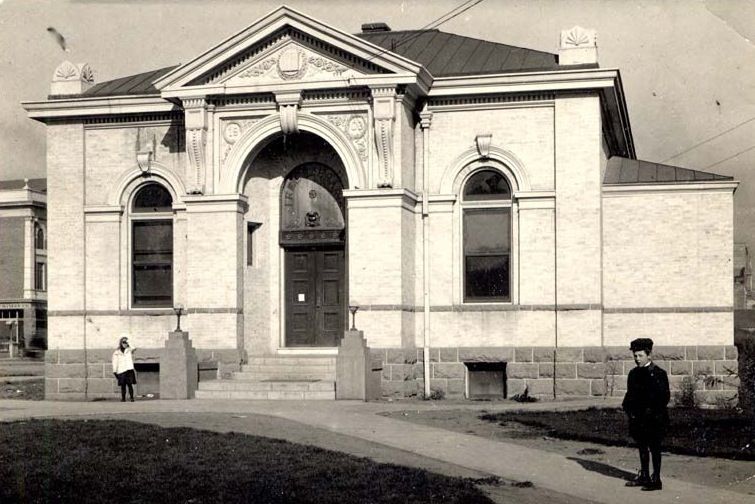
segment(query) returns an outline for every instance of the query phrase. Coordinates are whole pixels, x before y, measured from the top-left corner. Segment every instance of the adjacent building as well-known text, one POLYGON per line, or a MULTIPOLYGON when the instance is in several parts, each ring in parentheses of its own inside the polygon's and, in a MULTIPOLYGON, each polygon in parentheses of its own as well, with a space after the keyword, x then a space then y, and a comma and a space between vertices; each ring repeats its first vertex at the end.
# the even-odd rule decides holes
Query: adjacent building
POLYGON ((0 355, 16 357, 46 348, 47 328, 47 251, 46 208, 46 179, 0 180, 0 355))
POLYGON ((216 362, 222 377, 253 363, 274 362, 296 368, 307 358, 333 358, 354 306, 356 323, 380 365, 384 395, 414 395, 440 390, 447 396, 504 395, 621 394, 631 365, 627 342, 636 337, 653 337, 659 359, 677 385, 684 376, 705 374, 715 386, 700 385, 701 397, 732 396, 735 386, 726 373, 738 357, 733 342, 733 193, 738 185, 730 177, 637 160, 619 70, 599 68, 595 32, 577 27, 562 32, 558 55, 431 30, 393 31, 383 23, 365 24, 361 33, 351 35, 283 6, 187 63, 97 84, 88 65, 65 62, 55 72, 49 98, 23 104, 31 118, 47 124, 50 274, 47 397, 54 398, 109 396, 114 390, 107 362, 120 334, 130 334, 144 362, 156 363, 179 304, 201 362, 216 362))

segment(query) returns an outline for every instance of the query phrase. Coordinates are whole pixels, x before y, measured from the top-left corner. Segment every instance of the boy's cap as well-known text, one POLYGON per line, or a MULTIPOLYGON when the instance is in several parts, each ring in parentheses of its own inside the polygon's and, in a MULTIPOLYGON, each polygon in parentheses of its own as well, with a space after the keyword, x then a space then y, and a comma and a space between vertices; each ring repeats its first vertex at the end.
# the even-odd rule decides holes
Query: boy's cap
POLYGON ((630 344, 630 351, 634 352, 639 351, 644 351, 648 353, 652 352, 653 344, 653 340, 649 338, 639 338, 634 340, 630 344))

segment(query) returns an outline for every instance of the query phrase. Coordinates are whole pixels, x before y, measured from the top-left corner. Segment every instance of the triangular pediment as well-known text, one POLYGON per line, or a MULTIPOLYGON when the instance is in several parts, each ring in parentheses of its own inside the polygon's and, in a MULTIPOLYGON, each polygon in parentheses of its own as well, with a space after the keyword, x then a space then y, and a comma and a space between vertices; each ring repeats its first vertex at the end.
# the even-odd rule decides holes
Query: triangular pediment
POLYGON ((352 35, 333 28, 286 7, 280 7, 244 30, 224 41, 188 63, 180 66, 154 83, 164 95, 174 92, 185 92, 191 88, 226 88, 275 85, 282 83, 303 82, 345 83, 353 78, 370 79, 394 76, 401 78, 423 76, 427 73, 420 65, 352 35))
POLYGON ((300 81, 304 82, 338 80, 369 75, 394 73, 386 69, 351 55, 331 46, 320 43, 293 29, 284 29, 276 36, 262 42, 259 48, 251 49, 239 57, 225 62, 201 77, 192 81, 189 85, 205 85, 222 84, 226 86, 238 86, 259 85, 300 81))

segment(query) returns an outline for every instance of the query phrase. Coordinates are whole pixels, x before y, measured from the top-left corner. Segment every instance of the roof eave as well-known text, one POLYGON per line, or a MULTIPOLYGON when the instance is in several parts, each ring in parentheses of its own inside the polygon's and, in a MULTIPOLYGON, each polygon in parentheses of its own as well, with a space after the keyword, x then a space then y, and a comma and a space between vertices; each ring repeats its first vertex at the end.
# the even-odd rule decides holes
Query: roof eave
POLYGON ((110 97, 86 97, 76 96, 71 98, 39 101, 29 101, 20 103, 26 111, 29 118, 42 122, 57 119, 94 116, 170 112, 179 109, 176 105, 165 100, 159 95, 123 95, 110 97))

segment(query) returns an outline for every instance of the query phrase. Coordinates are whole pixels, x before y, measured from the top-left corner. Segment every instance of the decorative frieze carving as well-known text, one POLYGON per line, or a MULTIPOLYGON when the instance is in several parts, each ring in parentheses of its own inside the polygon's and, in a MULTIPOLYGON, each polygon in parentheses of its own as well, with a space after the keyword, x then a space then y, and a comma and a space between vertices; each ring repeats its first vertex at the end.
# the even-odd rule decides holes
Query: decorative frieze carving
POLYGON ((344 133, 349 139, 355 148, 363 162, 366 162, 368 158, 368 152, 367 137, 368 125, 366 117, 363 115, 353 114, 349 115, 345 114, 326 115, 326 119, 344 133))
POLYGON ((379 163, 377 177, 377 185, 381 188, 386 188, 393 187, 394 158, 393 137, 393 125, 395 118, 395 109, 396 93, 395 88, 372 88, 375 142, 377 150, 379 163))
POLYGON ((222 145, 221 164, 224 163, 233 146, 244 133, 260 120, 260 118, 251 118, 241 119, 235 118, 233 119, 221 121, 221 141, 222 145))
POLYGON ((295 81, 307 78, 339 77, 350 68, 296 44, 291 43, 240 72, 233 77, 229 81, 237 80, 242 82, 246 80, 264 78, 277 81, 295 81))

